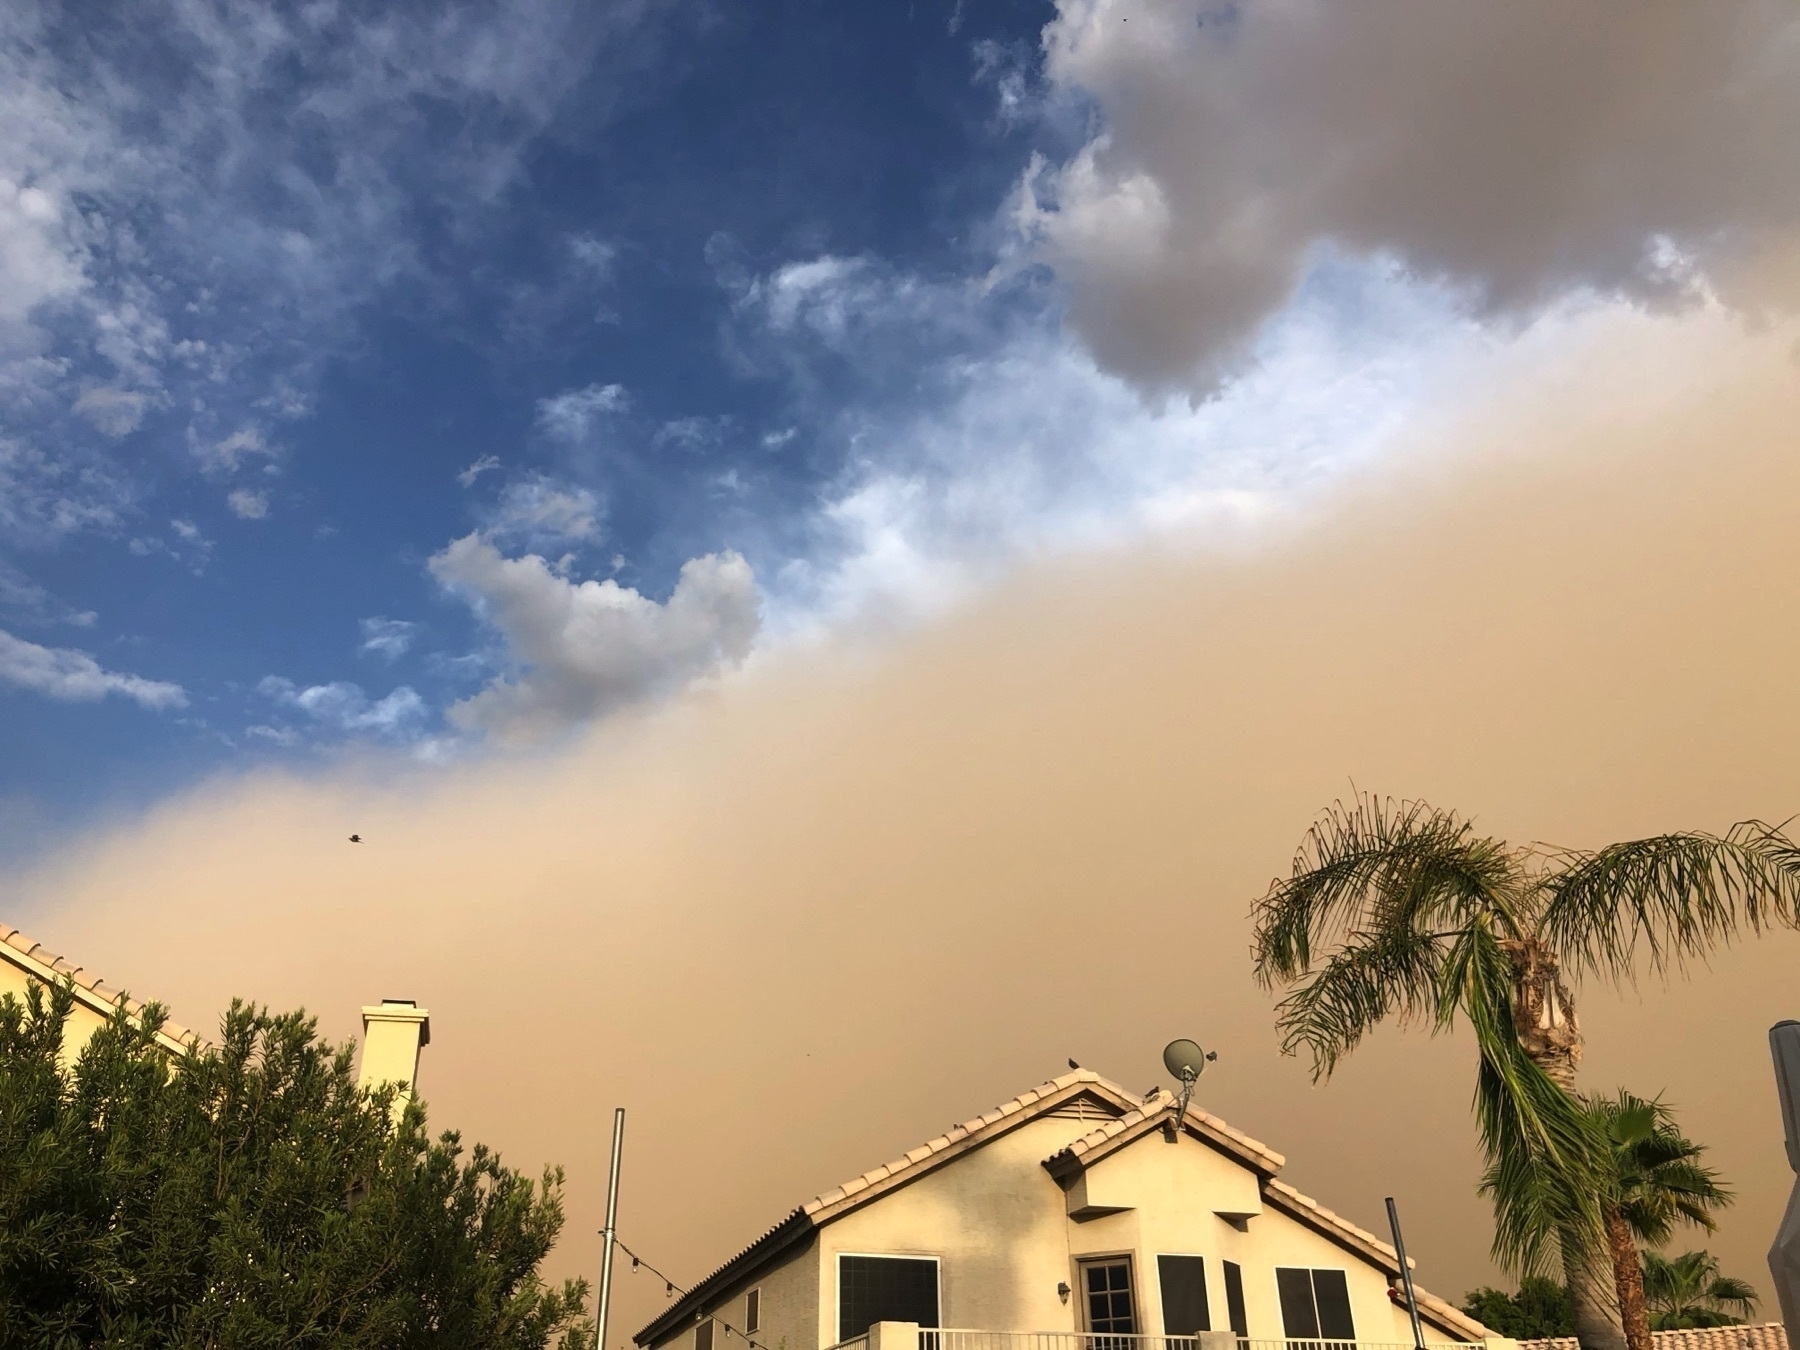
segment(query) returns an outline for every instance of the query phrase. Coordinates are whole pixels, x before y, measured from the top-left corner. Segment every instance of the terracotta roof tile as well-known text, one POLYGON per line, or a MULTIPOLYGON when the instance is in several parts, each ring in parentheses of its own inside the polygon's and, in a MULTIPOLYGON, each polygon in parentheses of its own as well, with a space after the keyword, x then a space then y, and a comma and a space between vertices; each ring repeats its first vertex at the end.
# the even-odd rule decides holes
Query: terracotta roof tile
MULTIPOLYGON (((100 977, 48 950, 18 929, 0 925, 5 945, 21 955, 22 959, 0 957, 24 969, 28 975, 47 982, 66 976, 74 986, 77 999, 91 1010, 104 1015, 121 1006, 132 1015, 142 1014, 145 1004, 105 984, 100 977)), ((208 1046, 207 1042, 195 1032, 167 1019, 158 1035, 158 1042, 173 1053, 180 1053, 189 1045, 208 1046)))

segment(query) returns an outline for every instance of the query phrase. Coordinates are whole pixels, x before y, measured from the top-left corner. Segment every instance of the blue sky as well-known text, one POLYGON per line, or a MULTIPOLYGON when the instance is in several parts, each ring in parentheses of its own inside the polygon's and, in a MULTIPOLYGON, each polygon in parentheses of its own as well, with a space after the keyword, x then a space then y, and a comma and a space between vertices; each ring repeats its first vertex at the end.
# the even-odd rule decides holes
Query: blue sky
POLYGON ((1743 4, 1710 24, 1668 14, 1622 33, 1594 14, 1555 30, 1565 66, 1543 61, 1548 8, 1410 22, 1403 7, 1373 5, 1352 24, 1328 7, 1115 0, 929 0, 889 5, 538 0, 508 5, 160 0, 130 7, 24 2, 0 16, 0 809, 0 851, 15 856, 106 809, 142 805, 211 770, 380 749, 430 761, 548 739, 737 666, 796 633, 931 613, 1017 561, 1174 531, 1205 538, 1277 515, 1380 460, 1382 444, 1496 346, 1571 304, 1739 304, 1800 217, 1794 149, 1760 129, 1791 124, 1793 21, 1777 7, 1743 4))

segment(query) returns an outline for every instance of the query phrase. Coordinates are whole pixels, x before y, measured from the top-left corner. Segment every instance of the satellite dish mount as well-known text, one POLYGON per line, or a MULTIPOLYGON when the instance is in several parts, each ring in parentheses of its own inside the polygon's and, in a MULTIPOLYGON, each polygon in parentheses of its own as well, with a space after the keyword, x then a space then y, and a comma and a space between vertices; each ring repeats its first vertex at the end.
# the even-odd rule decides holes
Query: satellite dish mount
POLYGON ((1165 1125, 1165 1134, 1169 1142, 1175 1142, 1179 1138, 1180 1122, 1185 1119, 1197 1079, 1204 1070, 1207 1063, 1217 1059, 1217 1053, 1204 1051, 1198 1043, 1189 1039, 1178 1039, 1168 1044, 1163 1053, 1164 1066, 1181 1084, 1177 1114, 1165 1125))

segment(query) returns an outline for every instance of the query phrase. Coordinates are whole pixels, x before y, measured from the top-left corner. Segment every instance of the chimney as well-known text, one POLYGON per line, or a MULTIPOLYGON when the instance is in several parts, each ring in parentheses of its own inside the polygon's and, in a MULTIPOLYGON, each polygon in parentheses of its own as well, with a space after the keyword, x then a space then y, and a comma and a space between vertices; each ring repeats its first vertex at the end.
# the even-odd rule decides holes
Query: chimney
POLYGON ((372 1089, 386 1083, 404 1083, 416 1094, 420 1049, 430 1041, 429 1012, 407 999, 385 999, 380 1004, 362 1007, 364 1037, 358 1081, 359 1087, 372 1089))

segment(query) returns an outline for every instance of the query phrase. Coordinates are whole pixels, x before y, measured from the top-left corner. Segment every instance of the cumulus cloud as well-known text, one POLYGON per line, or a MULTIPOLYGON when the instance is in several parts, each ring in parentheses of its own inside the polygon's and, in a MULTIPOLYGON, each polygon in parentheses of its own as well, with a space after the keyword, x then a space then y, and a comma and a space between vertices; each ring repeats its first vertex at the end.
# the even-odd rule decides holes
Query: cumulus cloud
POLYGON ((630 404, 629 395, 622 385, 613 384, 592 384, 539 400, 537 407, 537 423, 546 434, 572 444, 585 440, 593 428, 605 418, 626 410, 630 404))
POLYGON ((242 519, 250 520, 263 519, 269 514, 269 498, 267 492, 244 489, 237 489, 230 492, 227 497, 227 504, 232 513, 242 519))
POLYGON ((512 739, 542 735, 606 713, 739 663, 749 652, 760 625, 759 598, 751 566, 734 551, 689 559, 668 599, 661 604, 610 579, 570 582, 536 554, 509 559, 481 535, 457 539, 429 561, 434 578, 464 599, 504 639, 512 668, 475 696, 454 706, 450 719, 461 727, 512 739))
POLYGON ((399 686, 380 700, 371 700, 358 684, 340 681, 303 687, 284 677, 270 676, 259 682, 258 692, 280 705, 303 713, 317 725, 344 734, 368 734, 387 739, 402 739, 414 733, 429 715, 423 699, 409 686, 399 686))
POLYGON ((151 710, 185 707, 188 698, 180 685, 104 669, 91 655, 75 649, 45 647, 0 630, 0 681, 65 702, 93 702, 115 693, 151 710))
POLYGON ((1531 0, 1500 6, 1423 6, 1392 0, 1349 6, 1316 0, 1240 4, 1161 0, 1064 0, 1044 35, 1046 75, 1056 89, 1098 102, 1104 128, 1069 162, 1032 170, 1020 191, 1019 223, 1069 285, 1070 318, 1107 367, 1146 385, 1182 384, 1228 357, 1291 294, 1317 246, 1394 255, 1419 275, 1446 278, 1488 306, 1525 307, 1577 287, 1651 298, 1691 291, 1700 279, 1729 290, 1750 268, 1767 288, 1782 270, 1789 300, 1800 299, 1800 142, 1785 130, 1800 123, 1800 14, 1775 0, 1743 0, 1632 11, 1531 0))
POLYGON ((420 625, 414 622, 378 616, 360 620, 362 640, 360 648, 362 652, 375 654, 392 661, 405 654, 414 640, 420 625))

